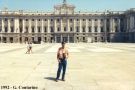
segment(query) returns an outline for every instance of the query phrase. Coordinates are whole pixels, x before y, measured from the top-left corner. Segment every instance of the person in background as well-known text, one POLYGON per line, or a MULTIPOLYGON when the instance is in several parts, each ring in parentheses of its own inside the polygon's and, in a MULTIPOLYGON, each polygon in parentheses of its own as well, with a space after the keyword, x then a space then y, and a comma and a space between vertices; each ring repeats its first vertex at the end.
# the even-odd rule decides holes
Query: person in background
POLYGON ((26 54, 28 54, 32 53, 32 43, 30 42, 28 42, 27 50, 26 54))

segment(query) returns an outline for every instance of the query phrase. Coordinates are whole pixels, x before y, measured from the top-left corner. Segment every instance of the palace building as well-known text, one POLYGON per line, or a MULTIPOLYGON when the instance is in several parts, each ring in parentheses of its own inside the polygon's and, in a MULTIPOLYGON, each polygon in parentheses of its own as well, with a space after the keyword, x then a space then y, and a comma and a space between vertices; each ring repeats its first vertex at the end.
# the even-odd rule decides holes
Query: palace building
POLYGON ((10 11, 6 9, 0 11, 0 42, 3 43, 24 43, 28 41, 30 41, 34 43, 60 43, 61 41, 65 41, 69 43, 75 43, 82 42, 86 43, 103 42, 135 42, 135 8, 132 8, 128 10, 122 11, 115 11, 95 12, 86 12, 80 11, 82 12, 76 12, 75 10, 75 6, 67 3, 66 0, 63 0, 63 3, 59 5, 55 5, 54 7, 54 11, 52 12, 29 12, 21 10, 17 11, 10 11))

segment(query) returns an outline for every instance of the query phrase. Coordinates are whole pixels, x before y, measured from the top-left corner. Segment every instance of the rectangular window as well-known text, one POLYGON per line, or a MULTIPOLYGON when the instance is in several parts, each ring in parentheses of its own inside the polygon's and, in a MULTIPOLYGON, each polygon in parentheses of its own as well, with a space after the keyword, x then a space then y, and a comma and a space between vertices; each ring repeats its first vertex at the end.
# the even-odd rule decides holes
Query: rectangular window
POLYGON ((54 32, 54 30, 52 26, 51 28, 51 32, 54 32))
POLYGON ((11 27, 11 32, 14 32, 14 27, 11 27))
POLYGON ((79 27, 76 27, 76 32, 79 32, 79 27))
POLYGON ((67 31, 65 26, 64 29, 65 33, 67 31))
POLYGON ((57 29, 58 33, 60 30, 59 26, 57 29))
POLYGON ((97 32, 97 27, 95 27, 95 32, 97 32))
POLYGON ((73 28, 71 26, 70 29, 71 33, 73 30, 73 28))
POLYGON ((32 33, 34 33, 34 27, 32 27, 32 33))
POLYGON ((47 32, 47 27, 44 27, 44 32, 47 32))
POLYGON ((101 32, 104 32, 103 27, 101 27, 101 32))
POLYGON ((5 32, 8 32, 8 28, 6 26, 5 28, 5 32))
POLYGON ((89 27, 89 32, 91 32, 91 27, 89 27))
POLYGON ((38 32, 40 33, 41 32, 41 28, 39 26, 38 28, 38 32))
POLYGON ((85 27, 83 27, 83 32, 85 32, 85 27))

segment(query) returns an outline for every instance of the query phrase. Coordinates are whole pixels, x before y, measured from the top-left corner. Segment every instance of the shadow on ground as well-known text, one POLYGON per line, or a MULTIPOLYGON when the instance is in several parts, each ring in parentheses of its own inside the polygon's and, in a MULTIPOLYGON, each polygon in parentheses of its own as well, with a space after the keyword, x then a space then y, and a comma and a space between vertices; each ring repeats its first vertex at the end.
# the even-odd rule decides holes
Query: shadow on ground
POLYGON ((51 81, 55 81, 57 79, 54 77, 44 77, 44 79, 51 80, 51 81))

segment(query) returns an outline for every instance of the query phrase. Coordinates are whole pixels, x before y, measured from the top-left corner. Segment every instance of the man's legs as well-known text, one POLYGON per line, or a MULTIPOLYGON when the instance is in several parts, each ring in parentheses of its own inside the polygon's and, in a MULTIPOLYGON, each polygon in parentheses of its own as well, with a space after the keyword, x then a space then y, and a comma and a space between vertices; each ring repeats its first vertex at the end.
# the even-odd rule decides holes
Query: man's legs
POLYGON ((65 80, 65 76, 67 64, 67 61, 65 59, 63 62, 63 69, 62 80, 65 80))
POLYGON ((59 79, 62 67, 62 63, 59 63, 59 67, 58 68, 56 80, 58 80, 59 79))

